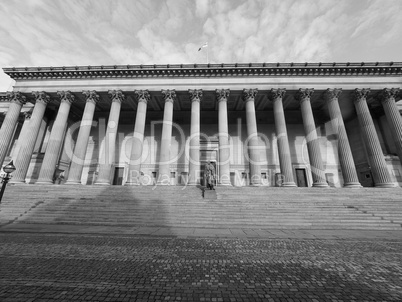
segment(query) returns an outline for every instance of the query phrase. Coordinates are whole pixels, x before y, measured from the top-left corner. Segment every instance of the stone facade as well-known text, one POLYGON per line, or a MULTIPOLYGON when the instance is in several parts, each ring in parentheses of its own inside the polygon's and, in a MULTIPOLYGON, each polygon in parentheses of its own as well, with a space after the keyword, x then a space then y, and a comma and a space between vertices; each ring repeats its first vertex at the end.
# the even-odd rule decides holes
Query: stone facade
POLYGON ((17 183, 56 183, 98 185, 203 185, 203 166, 210 161, 215 165, 217 173, 217 186, 273 186, 294 187, 298 186, 359 188, 363 186, 391 187, 402 185, 402 124, 399 88, 402 84, 402 63, 386 63, 224 64, 61 67, 7 68, 3 70, 16 81, 13 91, 1 93, 0 161, 4 163, 12 159, 17 169, 11 181, 17 183))

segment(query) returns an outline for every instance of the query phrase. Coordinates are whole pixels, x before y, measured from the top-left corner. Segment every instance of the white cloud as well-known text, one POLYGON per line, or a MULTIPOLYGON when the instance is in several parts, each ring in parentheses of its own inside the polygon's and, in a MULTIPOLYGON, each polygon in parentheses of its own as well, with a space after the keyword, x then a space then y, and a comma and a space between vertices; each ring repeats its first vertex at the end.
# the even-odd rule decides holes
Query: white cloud
POLYGON ((377 62, 400 53, 402 29, 402 18, 398 15, 402 10, 402 0, 389 0, 385 6, 383 1, 373 0, 341 0, 337 1, 325 0, 192 0, 114 0, 68 0, 17 0, 4 2, 0 8, 0 37, 2 44, 0 51, 0 66, 77 65, 190 63, 205 63, 205 49, 198 53, 197 48, 207 41, 210 61, 218 63, 233 62, 290 62, 351 60, 357 56, 361 62, 378 56, 377 62), (375 45, 369 48, 368 43, 375 45))

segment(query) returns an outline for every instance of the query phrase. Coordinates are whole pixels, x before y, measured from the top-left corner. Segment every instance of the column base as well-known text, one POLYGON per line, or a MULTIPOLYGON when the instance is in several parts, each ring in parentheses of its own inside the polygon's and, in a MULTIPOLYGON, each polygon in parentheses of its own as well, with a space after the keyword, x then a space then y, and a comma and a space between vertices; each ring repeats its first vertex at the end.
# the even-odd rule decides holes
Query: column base
POLYGON ((69 185, 81 185, 81 182, 79 181, 68 181, 64 184, 69 185))
POLYGON ((106 182, 102 181, 100 182, 95 182, 94 185, 105 185, 103 186, 107 185, 110 185, 110 183, 105 181, 106 182))
POLYGON ((281 187, 297 187, 297 185, 293 182, 286 182, 282 184, 281 187))
POLYGON ((398 186, 394 183, 376 183, 375 186, 377 188, 394 188, 398 186))
POLYGON ((35 186, 36 184, 43 185, 47 185, 54 184, 54 182, 49 180, 39 180, 35 182, 35 186))
POLYGON ((124 186, 141 186, 141 183, 137 182, 126 182, 124 186))
POLYGON ((27 182, 24 180, 10 180, 9 183, 12 184, 24 184, 27 182))
POLYGON ((159 182, 158 181, 156 185, 161 186, 171 186, 171 184, 169 183, 159 182))
POLYGON ((232 186, 232 184, 230 183, 220 183, 217 185, 222 186, 232 186))
POLYGON ((352 182, 350 183, 345 183, 343 187, 344 188, 362 188, 362 185, 358 182, 352 182))
POLYGON ((317 183, 313 183, 312 187, 327 188, 329 187, 328 183, 324 182, 315 182, 317 183))

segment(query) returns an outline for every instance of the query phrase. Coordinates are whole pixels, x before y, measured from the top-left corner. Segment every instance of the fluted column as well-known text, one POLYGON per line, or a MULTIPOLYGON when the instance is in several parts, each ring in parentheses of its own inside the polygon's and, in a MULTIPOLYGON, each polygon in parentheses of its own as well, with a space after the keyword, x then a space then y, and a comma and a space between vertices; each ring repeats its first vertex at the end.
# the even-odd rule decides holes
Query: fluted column
POLYGON ((399 92, 399 88, 385 88, 380 94, 380 99, 385 112, 388 123, 396 148, 397 153, 402 165, 402 118, 397 106, 395 102, 395 98, 396 98, 399 92))
POLYGON ((81 177, 85 159, 89 138, 90 133, 96 104, 99 100, 99 95, 94 91, 82 91, 86 98, 86 103, 76 143, 72 160, 68 175, 68 179, 66 184, 81 184, 81 177))
POLYGON ((310 98, 314 91, 314 89, 300 89, 296 96, 296 98, 300 101, 301 105, 301 109, 303 122, 307 144, 308 151, 310 164, 313 178, 313 187, 328 187, 325 176, 325 172, 324 167, 322 161, 321 152, 315 125, 313 114, 310 101, 310 98))
POLYGON ((31 110, 23 112, 22 114, 23 120, 22 126, 20 132, 14 152, 13 156, 13 160, 15 163, 16 157, 18 154, 22 144, 25 140, 25 138, 27 135, 31 135, 28 133, 30 132, 29 127, 29 122, 31 118, 32 114, 32 108, 31 110))
POLYGON ((159 166, 158 184, 165 185, 170 185, 170 163, 169 165, 170 157, 170 149, 172 132, 173 118, 173 103, 176 99, 176 94, 174 90, 161 90, 165 101, 163 122, 160 157, 159 166))
POLYGON ((10 104, 8 110, 1 127, 0 132, 0 165, 1 167, 6 156, 7 151, 12 139, 22 106, 26 103, 26 98, 19 92, 10 92, 6 94, 10 104))
POLYGON ((227 101, 230 91, 229 89, 217 89, 216 94, 218 102, 219 119, 218 120, 218 127, 219 135, 218 133, 219 145, 219 184, 222 185, 231 186, 230 177, 230 150, 228 128, 228 122, 227 101))
POLYGON ((332 127, 337 137, 338 152, 339 160, 341 167, 344 182, 343 186, 346 188, 358 188, 362 187, 359 181, 353 157, 347 135, 338 101, 338 97, 342 91, 341 89, 327 89, 324 95, 328 108, 332 127))
POLYGON ((29 124, 29 134, 25 136, 17 156, 15 162, 18 166, 17 170, 14 173, 12 181, 14 183, 24 183, 25 179, 31 160, 33 152, 40 128, 47 104, 50 102, 50 97, 44 92, 32 92, 35 97, 36 101, 29 124))
POLYGON ((277 140, 278 146, 279 158, 281 173, 284 178, 282 184, 283 187, 297 187, 294 181, 292 165, 290 151, 287 132, 284 112, 282 100, 284 95, 287 91, 284 89, 271 89, 271 94, 270 96, 273 102, 274 117, 277 140))
POLYGON ((354 102, 360 127, 365 145, 367 150, 368 160, 376 187, 381 187, 386 188, 395 186, 392 180, 383 154, 378 136, 368 107, 366 98, 370 92, 370 89, 356 89, 354 94, 355 100, 354 102))
POLYGON ((200 174, 200 104, 202 97, 202 90, 189 90, 191 105, 191 124, 190 128, 189 157, 189 176, 188 185, 196 185, 200 174))
POLYGON ((129 168, 128 179, 125 185, 140 185, 141 169, 141 160, 143 149, 143 145, 145 126, 146 118, 147 104, 150 99, 150 95, 148 90, 135 90, 135 95, 138 103, 133 136, 132 138, 132 142, 130 160, 129 168))
POLYGON ((242 97, 245 103, 246 111, 247 130, 248 136, 248 148, 250 171, 250 185, 255 186, 259 186, 261 183, 260 151, 259 146, 257 127, 255 109, 255 97, 259 91, 256 89, 244 89, 242 97))
POLYGON ((57 93, 61 98, 60 106, 54 123, 52 129, 47 146, 38 179, 36 183, 41 184, 49 184, 53 183, 53 178, 63 141, 65 130, 67 126, 67 122, 70 109, 71 105, 74 101, 74 95, 69 91, 61 91, 57 93))
POLYGON ((110 185, 110 178, 112 165, 115 160, 116 137, 117 135, 118 125, 122 101, 124 100, 124 96, 121 90, 112 90, 108 92, 112 99, 112 103, 110 111, 109 116, 106 133, 104 141, 104 145, 103 152, 100 157, 99 171, 97 180, 96 180, 95 184, 102 185, 110 185))

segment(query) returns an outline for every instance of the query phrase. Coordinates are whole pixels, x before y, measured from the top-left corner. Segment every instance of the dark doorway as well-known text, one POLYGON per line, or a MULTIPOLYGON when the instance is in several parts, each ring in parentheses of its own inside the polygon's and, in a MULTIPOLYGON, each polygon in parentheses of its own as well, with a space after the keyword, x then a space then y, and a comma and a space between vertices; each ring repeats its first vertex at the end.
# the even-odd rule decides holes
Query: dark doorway
POLYGON ((296 169, 296 173, 297 183, 298 187, 308 187, 306 173, 305 169, 296 169))
MULTIPOLYGON (((210 162, 207 162, 203 161, 202 163, 201 161, 202 177, 202 185, 206 187, 207 183, 206 184, 205 169, 205 165, 210 162)), ((214 166, 215 172, 215 180, 214 185, 217 186, 218 174, 217 168, 217 164, 216 161, 211 161, 212 165, 214 166)))
POLYGON ((116 167, 115 169, 113 181, 113 185, 122 185, 123 181, 124 169, 123 167, 116 167))
POLYGON ((365 171, 361 171, 359 174, 360 177, 359 178, 360 182, 363 187, 374 187, 374 183, 370 169, 365 171))

